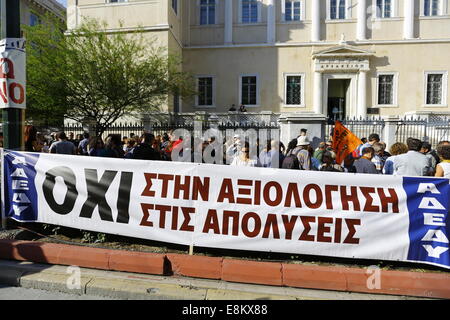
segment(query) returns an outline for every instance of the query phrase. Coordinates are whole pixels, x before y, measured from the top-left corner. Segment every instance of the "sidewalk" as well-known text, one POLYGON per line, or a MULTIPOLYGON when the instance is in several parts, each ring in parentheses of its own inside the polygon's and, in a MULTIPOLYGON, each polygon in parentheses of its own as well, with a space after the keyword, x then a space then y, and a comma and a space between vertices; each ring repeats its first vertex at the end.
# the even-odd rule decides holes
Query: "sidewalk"
POLYGON ((217 280, 207 280, 184 277, 173 277, 157 276, 135 273, 107 271, 84 268, 80 268, 80 288, 69 289, 69 285, 74 285, 74 276, 77 270, 72 267, 24 262, 0 260, 0 283, 20 287, 81 295, 100 296, 126 300, 130 299, 137 300, 425 300, 420 298, 374 294, 351 293, 321 290, 289 288, 270 286, 233 283, 217 280))

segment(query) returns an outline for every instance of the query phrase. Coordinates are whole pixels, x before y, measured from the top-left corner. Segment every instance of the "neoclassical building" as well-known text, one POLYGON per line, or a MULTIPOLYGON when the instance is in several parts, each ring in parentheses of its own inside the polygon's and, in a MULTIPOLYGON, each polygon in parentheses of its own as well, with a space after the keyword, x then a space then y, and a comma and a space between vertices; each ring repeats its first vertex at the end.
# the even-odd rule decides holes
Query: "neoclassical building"
POLYGON ((114 0, 68 0, 68 29, 76 28, 86 17, 107 21, 112 31, 120 31, 119 21, 123 22, 123 28, 129 31, 141 25, 149 37, 154 37, 171 52, 180 54, 183 59, 183 69, 195 75, 199 94, 193 99, 180 101, 177 97, 169 97, 167 106, 170 111, 181 112, 207 111, 212 112, 227 112, 232 105, 244 104, 251 112, 310 113, 332 117, 378 115, 383 116, 450 112, 448 97, 449 88, 448 73, 450 66, 450 29, 449 0, 114 0))
MULTIPOLYGON (((45 14, 50 13, 57 17, 62 21, 66 21, 66 11, 65 7, 60 4, 55 0, 17 0, 20 1, 20 8, 21 24, 32 26, 41 23, 45 14)), ((0 1, 0 38, 4 38, 6 25, 2 22, 6 20, 5 1, 0 1)))

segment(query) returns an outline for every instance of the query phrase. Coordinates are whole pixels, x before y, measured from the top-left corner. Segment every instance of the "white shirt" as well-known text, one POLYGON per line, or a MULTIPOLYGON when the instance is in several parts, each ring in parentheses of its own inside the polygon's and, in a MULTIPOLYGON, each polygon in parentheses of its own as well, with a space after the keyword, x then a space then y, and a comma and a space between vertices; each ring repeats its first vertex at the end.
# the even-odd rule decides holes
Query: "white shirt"
POLYGON ((424 176, 428 174, 429 168, 429 162, 426 156, 419 152, 410 150, 408 153, 404 154, 398 155, 393 159, 394 165, 394 174, 398 175, 407 176, 424 176))
POLYGON ((443 178, 445 178, 450 179, 450 163, 446 162, 442 162, 438 164, 443 169, 444 173, 443 178))
POLYGON ((231 164, 231 166, 240 166, 253 167, 257 167, 258 161, 255 159, 250 159, 247 161, 242 160, 240 156, 238 156, 234 158, 231 164))

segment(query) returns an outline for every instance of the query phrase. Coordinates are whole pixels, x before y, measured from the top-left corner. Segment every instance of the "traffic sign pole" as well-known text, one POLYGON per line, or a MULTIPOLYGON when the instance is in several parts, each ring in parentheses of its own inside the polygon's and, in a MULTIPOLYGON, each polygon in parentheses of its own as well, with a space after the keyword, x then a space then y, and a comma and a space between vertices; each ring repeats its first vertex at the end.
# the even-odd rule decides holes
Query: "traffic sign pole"
MULTIPOLYGON (((25 114, 25 110, 17 108, 6 108, 2 110, 3 136, 3 144, 4 148, 12 150, 23 150, 24 148, 23 134, 24 130, 25 114)), ((20 1, 16 0, 5 0, 6 22, 6 38, 21 38, 20 17, 20 1)))

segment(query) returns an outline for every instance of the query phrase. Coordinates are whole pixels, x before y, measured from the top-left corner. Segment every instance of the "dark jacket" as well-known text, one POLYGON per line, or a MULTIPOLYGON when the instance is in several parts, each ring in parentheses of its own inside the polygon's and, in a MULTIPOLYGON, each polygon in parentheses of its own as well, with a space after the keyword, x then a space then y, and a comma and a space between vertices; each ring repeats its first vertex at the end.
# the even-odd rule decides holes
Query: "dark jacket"
POLYGON ((132 157, 133 159, 148 160, 161 160, 160 154, 155 150, 148 144, 141 143, 138 146, 134 148, 132 157))

